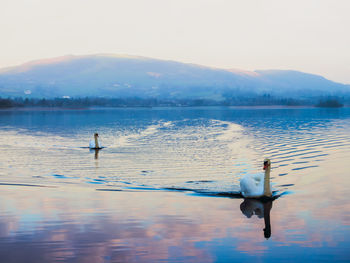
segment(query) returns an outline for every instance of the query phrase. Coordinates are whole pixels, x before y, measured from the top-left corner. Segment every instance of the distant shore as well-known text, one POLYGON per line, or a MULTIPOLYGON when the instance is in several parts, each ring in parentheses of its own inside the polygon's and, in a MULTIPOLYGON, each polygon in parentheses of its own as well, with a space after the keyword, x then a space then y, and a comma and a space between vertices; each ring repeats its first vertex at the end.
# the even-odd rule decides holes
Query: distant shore
MULTIPOLYGON (((186 109, 194 108, 192 109, 209 108, 219 108, 252 109, 340 109, 338 108, 319 107, 307 105, 303 106, 297 106, 275 105, 269 105, 267 106, 166 106, 144 107, 138 106, 115 107, 79 107, 75 108, 69 107, 20 107, 0 108, 0 112, 11 111, 15 112, 36 111, 77 111, 100 110, 107 110, 130 109, 150 109, 148 110, 155 109, 169 108, 178 109, 186 109)), ((350 105, 346 105, 341 108, 349 108, 350 105)))
POLYGON ((225 100, 219 101, 207 99, 168 99, 146 98, 92 98, 88 97, 84 98, 52 98, 48 99, 42 98, 0 98, 0 109, 21 109, 25 110, 34 109, 38 110, 43 109, 47 110, 49 109, 56 110, 60 109, 79 110, 84 110, 92 108, 138 108, 171 107, 213 107, 240 107, 255 108, 259 107, 272 108, 270 107, 285 108, 315 107, 324 108, 336 108, 347 107, 350 105, 350 101, 346 101, 335 97, 326 97, 307 99, 279 98, 262 96, 258 97, 230 98, 225 100))

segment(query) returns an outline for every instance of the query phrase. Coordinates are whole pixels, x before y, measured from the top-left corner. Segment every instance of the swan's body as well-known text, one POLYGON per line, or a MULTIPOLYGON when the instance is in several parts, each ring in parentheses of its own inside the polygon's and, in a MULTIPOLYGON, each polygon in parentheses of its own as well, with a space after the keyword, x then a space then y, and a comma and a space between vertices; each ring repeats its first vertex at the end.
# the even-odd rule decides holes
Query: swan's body
POLYGON ((100 143, 98 141, 96 144, 95 140, 90 140, 89 147, 91 149, 100 149, 101 147, 100 143))
POLYGON ((247 175, 242 178, 240 182, 241 191, 242 195, 246 198, 252 198, 271 197, 272 195, 270 181, 270 169, 271 165, 270 160, 266 159, 264 162, 264 167, 265 173, 264 175, 260 174, 256 175, 247 175))
POLYGON ((244 197, 249 198, 258 198, 263 196, 264 194, 264 175, 260 174, 262 175, 247 175, 242 178, 240 182, 241 192, 244 197))
POLYGON ((99 143, 98 137, 99 137, 97 133, 94 134, 94 139, 90 141, 89 146, 90 149, 100 149, 102 148, 100 142, 99 143))

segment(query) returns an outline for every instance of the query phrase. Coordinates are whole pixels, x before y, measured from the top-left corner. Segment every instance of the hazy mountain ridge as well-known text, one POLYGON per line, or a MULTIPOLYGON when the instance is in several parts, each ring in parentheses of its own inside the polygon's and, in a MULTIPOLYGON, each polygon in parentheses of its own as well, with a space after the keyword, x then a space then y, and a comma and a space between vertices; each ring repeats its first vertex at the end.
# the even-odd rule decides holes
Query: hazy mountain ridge
POLYGON ((66 96, 73 97, 116 97, 125 98, 129 97, 156 98, 210 99, 219 100, 235 97, 258 96, 268 94, 274 96, 294 98, 320 96, 350 96, 350 86, 330 81, 320 76, 295 71, 283 70, 268 70, 251 72, 247 71, 212 68, 198 65, 142 57, 107 55, 91 55, 87 56, 68 56, 31 62, 15 67, 0 70, 0 96, 8 96, 45 97, 49 98, 66 96))

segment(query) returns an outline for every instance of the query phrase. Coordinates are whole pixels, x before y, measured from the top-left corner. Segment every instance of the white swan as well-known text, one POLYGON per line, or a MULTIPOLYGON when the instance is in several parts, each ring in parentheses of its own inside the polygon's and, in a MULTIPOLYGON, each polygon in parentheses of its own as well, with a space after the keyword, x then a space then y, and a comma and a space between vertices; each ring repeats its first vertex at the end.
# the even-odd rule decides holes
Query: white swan
POLYGON ((95 133, 94 135, 94 139, 90 141, 89 146, 90 149, 100 149, 102 148, 100 143, 99 142, 98 137, 99 137, 98 133, 95 133))
POLYGON ((243 177, 240 181, 241 192, 244 197, 247 198, 252 198, 271 197, 272 195, 270 181, 270 175, 271 163, 269 159, 265 159, 264 162, 264 167, 265 173, 263 176, 262 174, 256 175, 247 175, 243 177))

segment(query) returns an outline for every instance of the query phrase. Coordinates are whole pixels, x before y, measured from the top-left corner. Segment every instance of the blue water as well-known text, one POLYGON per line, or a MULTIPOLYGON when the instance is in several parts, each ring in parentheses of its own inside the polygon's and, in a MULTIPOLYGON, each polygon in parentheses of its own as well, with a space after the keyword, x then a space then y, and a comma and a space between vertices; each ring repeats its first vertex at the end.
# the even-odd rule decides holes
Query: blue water
POLYGON ((348 261, 350 208, 347 194, 350 184, 348 173, 350 169, 350 109, 201 107, 197 108, 143 108, 64 110, 0 110, 0 171, 1 205, 0 258, 8 262, 21 262, 30 255, 34 262, 64 261, 69 262, 163 262, 225 262, 254 260, 270 262, 279 261, 348 261), (271 178, 274 194, 282 196, 270 204, 232 199, 239 190, 239 179, 246 174, 262 173, 262 162, 267 156, 272 162, 271 178), (95 132, 99 132, 101 143, 105 148, 99 151, 90 150, 86 147, 95 132), (22 245, 27 249, 15 254, 22 245))

